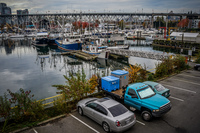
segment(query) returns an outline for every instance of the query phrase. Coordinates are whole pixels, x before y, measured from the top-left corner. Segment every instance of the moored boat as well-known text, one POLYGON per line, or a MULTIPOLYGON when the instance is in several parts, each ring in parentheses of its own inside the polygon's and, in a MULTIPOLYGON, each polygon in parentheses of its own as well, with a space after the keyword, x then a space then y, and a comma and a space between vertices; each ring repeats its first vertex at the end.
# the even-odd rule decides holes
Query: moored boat
POLYGON ((64 39, 60 40, 55 40, 56 45, 57 43, 58 48, 63 50, 63 48, 69 50, 81 50, 82 48, 82 43, 79 41, 70 41, 67 39, 64 39))

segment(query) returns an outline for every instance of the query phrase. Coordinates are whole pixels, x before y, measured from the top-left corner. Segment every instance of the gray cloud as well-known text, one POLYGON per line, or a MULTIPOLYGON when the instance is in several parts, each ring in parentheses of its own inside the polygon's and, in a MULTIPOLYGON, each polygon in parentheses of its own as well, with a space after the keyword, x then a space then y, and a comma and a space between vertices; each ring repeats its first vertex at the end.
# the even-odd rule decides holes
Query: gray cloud
POLYGON ((166 0, 162 1, 154 0, 105 0, 38 0, 4 0, 0 1, 3 2, 7 4, 7 6, 11 7, 13 13, 16 13, 16 10, 21 9, 29 9, 29 13, 34 13, 38 11, 40 13, 44 13, 48 11, 53 12, 51 13, 60 12, 65 12, 80 11, 91 12, 124 12, 153 12, 151 11, 158 12, 168 12, 172 10, 175 12, 187 12, 192 10, 198 13, 200 12, 199 5, 200 5, 200 1, 198 0, 166 0))

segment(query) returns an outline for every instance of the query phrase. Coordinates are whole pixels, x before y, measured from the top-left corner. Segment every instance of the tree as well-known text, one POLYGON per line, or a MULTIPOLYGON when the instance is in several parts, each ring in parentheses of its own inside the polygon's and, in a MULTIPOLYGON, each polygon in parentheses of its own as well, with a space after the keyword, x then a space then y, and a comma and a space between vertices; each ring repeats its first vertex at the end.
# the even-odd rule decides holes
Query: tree
POLYGON ((139 73, 142 67, 139 65, 137 64, 133 66, 131 65, 130 64, 128 69, 128 67, 126 67, 124 69, 129 72, 129 83, 133 83, 138 81, 139 77, 139 73))
POLYGON ((122 20, 120 21, 119 22, 119 27, 120 29, 124 29, 124 21, 122 20))
POLYGON ((65 102, 71 100, 69 99, 76 100, 80 100, 82 97, 87 96, 87 93, 90 92, 90 87, 91 87, 88 80, 86 80, 86 76, 84 71, 82 67, 82 72, 78 71, 75 76, 71 73, 69 71, 69 76, 63 75, 66 80, 66 85, 53 85, 53 87, 55 87, 60 91, 56 93, 61 94, 62 94, 65 100, 65 102))
POLYGON ((187 17, 186 19, 182 19, 178 24, 178 27, 184 28, 188 26, 189 22, 189 19, 187 17))

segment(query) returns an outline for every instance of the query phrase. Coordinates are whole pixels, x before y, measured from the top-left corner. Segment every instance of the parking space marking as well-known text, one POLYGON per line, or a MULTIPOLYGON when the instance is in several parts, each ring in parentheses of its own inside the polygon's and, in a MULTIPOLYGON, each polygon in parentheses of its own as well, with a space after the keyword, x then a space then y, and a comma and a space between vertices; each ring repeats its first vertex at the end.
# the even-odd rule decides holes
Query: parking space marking
POLYGON ((34 129, 33 127, 33 131, 36 133, 39 133, 34 129))
POLYGON ((178 75, 182 75, 195 78, 200 78, 200 77, 193 76, 185 74, 180 74, 178 75))
POLYGON ((177 89, 189 92, 193 93, 197 93, 194 91, 193 91, 181 88, 169 85, 165 84, 162 85, 166 86, 177 89))
POLYGON ((141 122, 137 120, 135 121, 143 125, 144 125, 146 124, 141 122))
POLYGON ((174 97, 170 96, 169 98, 170 98, 181 101, 182 103, 184 100, 174 97))
POLYGON ((82 121, 73 115, 71 113, 70 116, 72 116, 72 117, 80 122, 94 131, 94 132, 99 133, 100 133, 100 132, 96 130, 87 124, 82 121))
POLYGON ((188 81, 184 80, 174 79, 174 78, 171 80, 175 80, 185 82, 193 84, 200 85, 200 84, 188 81))

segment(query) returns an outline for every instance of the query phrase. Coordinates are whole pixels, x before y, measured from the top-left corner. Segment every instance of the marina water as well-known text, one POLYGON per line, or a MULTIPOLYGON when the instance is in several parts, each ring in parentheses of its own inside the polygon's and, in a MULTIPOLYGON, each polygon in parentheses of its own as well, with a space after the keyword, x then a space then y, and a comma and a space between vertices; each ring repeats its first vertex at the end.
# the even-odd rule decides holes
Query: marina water
MULTIPOLYGON (((53 47, 45 46, 47 47, 36 47, 31 44, 31 39, 19 39, 15 40, 0 40, 0 59, 1 63, 0 68, 0 93, 1 97, 9 88, 13 92, 18 92, 21 87, 25 90, 31 90, 31 94, 34 94, 34 99, 38 100, 57 95, 57 89, 51 85, 60 84, 64 85, 66 80, 62 75, 68 75, 70 71, 73 75, 83 68, 86 74, 86 78, 89 79, 94 74, 98 73, 102 76, 110 75, 111 71, 119 69, 122 69, 126 66, 137 64, 146 65, 147 69, 151 69, 155 68, 155 63, 158 63, 160 61, 154 60, 135 57, 131 57, 127 60, 123 61, 118 61, 110 59, 107 60, 103 59, 97 59, 97 61, 85 61, 72 56, 61 55, 59 50, 53 47)), ((153 50, 150 44, 153 42, 147 42, 139 40, 126 40, 125 43, 130 45, 129 49, 132 50, 162 52, 160 51, 153 50)))

